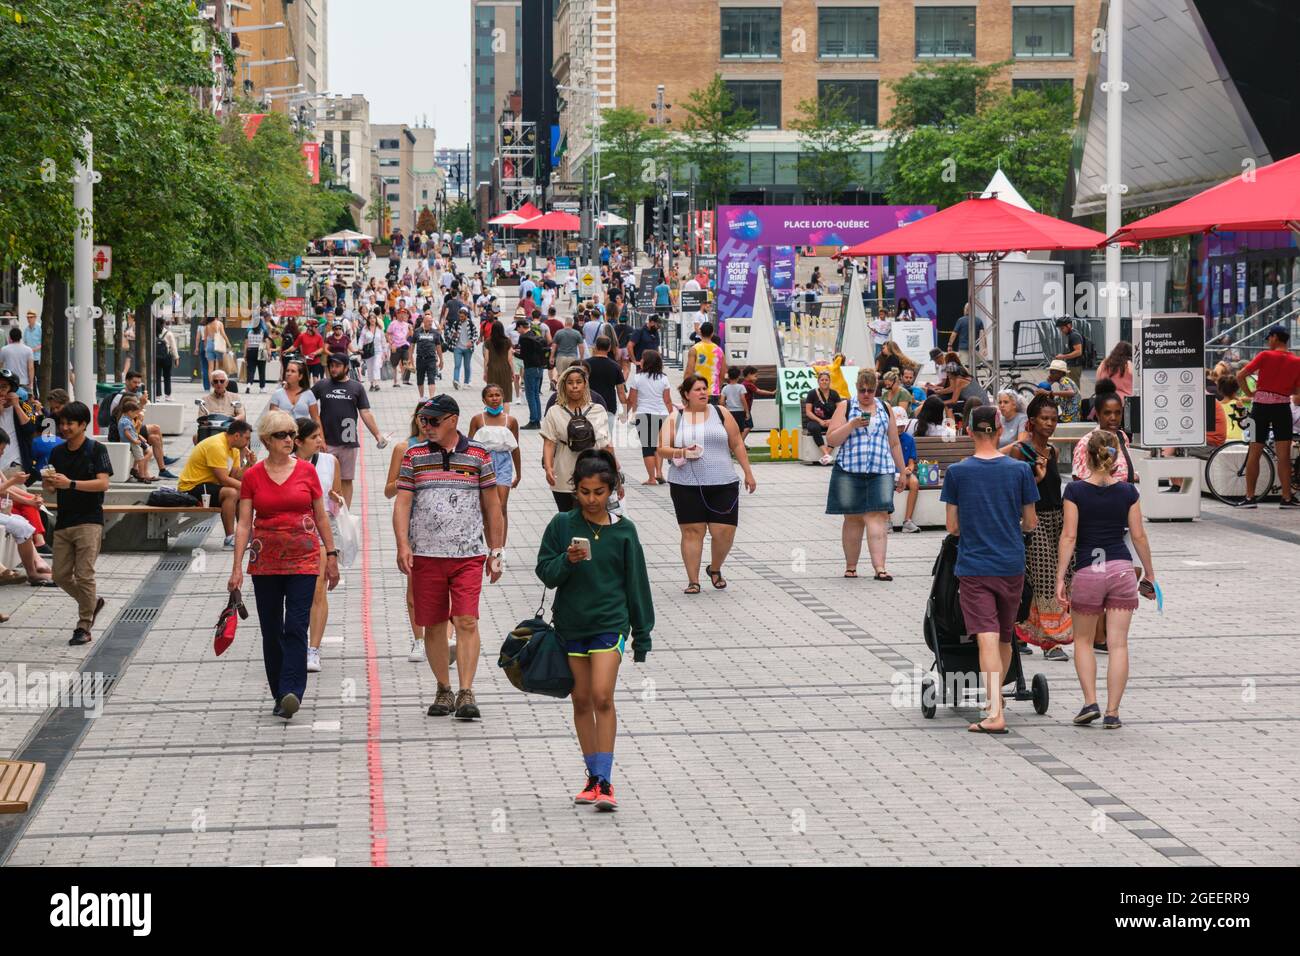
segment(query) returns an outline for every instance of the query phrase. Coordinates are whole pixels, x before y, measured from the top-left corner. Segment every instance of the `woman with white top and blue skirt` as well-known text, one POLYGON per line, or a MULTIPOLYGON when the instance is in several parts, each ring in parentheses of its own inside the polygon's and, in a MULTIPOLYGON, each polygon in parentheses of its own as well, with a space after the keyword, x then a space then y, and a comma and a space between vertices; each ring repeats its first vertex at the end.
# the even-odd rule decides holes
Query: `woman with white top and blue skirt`
POLYGON ((864 530, 876 581, 893 581, 886 568, 887 526, 893 510, 894 493, 905 488, 905 467, 894 417, 884 402, 877 396, 878 380, 875 370, 863 369, 858 374, 855 394, 837 406, 826 433, 827 443, 838 449, 829 484, 826 514, 843 515, 842 544, 846 563, 845 578, 856 578, 864 530))
POLYGON ((700 594, 698 578, 706 530, 711 537, 711 561, 706 570, 715 589, 722 590, 728 586, 720 570, 733 544, 737 526, 740 485, 733 465, 732 454, 741 466, 747 491, 752 494, 757 487, 735 418, 710 402, 709 380, 691 373, 685 377, 679 389, 685 408, 665 419, 660 433, 658 456, 672 463, 669 479, 670 493, 681 533, 681 552, 688 579, 684 594, 700 594))

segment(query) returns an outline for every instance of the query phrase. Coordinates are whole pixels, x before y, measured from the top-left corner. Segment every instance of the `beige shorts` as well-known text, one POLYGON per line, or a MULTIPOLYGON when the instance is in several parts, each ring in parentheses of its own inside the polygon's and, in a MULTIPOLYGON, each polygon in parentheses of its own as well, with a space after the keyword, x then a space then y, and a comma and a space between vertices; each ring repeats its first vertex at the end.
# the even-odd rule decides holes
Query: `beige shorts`
MULTIPOLYGON (((327 446, 327 451, 338 459, 339 478, 344 481, 351 481, 355 479, 356 467, 359 450, 358 447, 327 446)), ((322 489, 328 495, 329 489, 322 489)))

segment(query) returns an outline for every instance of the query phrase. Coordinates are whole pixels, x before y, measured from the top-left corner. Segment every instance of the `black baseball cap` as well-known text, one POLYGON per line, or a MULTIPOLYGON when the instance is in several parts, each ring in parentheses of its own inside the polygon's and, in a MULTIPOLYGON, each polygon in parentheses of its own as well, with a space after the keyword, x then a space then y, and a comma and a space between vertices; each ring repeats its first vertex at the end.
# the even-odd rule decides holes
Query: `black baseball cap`
POLYGON ((1275 337, 1283 343, 1289 343, 1290 337, 1290 332, 1285 325, 1279 323, 1270 328, 1266 337, 1275 337))
POLYGON ((439 419, 448 415, 459 415, 459 405, 450 395, 440 394, 424 402, 419 409, 419 417, 439 419))
POLYGON ((349 362, 349 357, 344 352, 332 352, 328 357, 327 364, 337 363, 347 365, 349 362))
POLYGON ((1059 327, 1068 324, 1072 324, 1074 320, 1069 316, 1062 316, 1064 317, 1059 317, 1055 320, 1055 324, 1059 327))
POLYGON ((972 410, 967 430, 973 433, 977 432, 991 435, 997 432, 998 426, 998 412, 995 406, 989 405, 982 405, 972 410))

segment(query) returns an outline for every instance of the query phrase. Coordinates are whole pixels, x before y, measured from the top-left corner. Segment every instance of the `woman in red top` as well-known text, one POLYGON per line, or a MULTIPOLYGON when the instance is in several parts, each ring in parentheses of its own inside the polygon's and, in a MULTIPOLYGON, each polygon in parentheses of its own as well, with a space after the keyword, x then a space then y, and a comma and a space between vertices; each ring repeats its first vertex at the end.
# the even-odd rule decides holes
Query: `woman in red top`
POLYGON ((273 714, 289 719, 298 710, 305 693, 309 618, 321 562, 319 547, 323 541, 326 551, 326 578, 330 591, 339 583, 338 556, 326 514, 320 482, 312 463, 292 457, 297 428, 293 417, 277 409, 266 413, 259 425, 259 437, 268 451, 267 459, 246 469, 241 482, 238 525, 235 536, 234 566, 227 587, 234 592, 243 582, 242 562, 247 548, 263 644, 263 654, 268 681, 276 704, 273 714))
POLYGON ((318 327, 314 321, 309 321, 303 330, 294 341, 293 348, 301 354, 306 362, 312 381, 318 380, 324 376, 324 354, 326 350, 326 344, 324 338, 319 334, 318 327))
POLYGON ((1294 437, 1291 413, 1291 396, 1300 393, 1300 358, 1289 351, 1290 332, 1286 326, 1280 324, 1270 329, 1267 338, 1268 350, 1261 352, 1237 373, 1237 381, 1241 389, 1249 395, 1248 377, 1255 372, 1256 380, 1251 413, 1254 424, 1254 432, 1247 456, 1246 473, 1247 498, 1239 506, 1245 508, 1257 508, 1256 488, 1264 442, 1272 435, 1274 442, 1282 497, 1280 507, 1286 509, 1300 507, 1292 496, 1291 479, 1291 444, 1294 437))

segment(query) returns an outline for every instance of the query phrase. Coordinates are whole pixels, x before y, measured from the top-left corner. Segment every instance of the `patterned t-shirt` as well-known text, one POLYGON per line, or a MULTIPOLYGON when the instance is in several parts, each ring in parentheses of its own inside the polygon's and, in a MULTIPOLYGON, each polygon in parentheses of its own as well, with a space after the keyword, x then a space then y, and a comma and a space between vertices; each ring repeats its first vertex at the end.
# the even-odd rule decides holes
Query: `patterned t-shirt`
POLYGON ((490 453, 480 444, 459 434, 455 450, 450 452, 427 441, 413 442, 403 457, 397 481, 397 490, 413 494, 409 533, 413 554, 423 557, 460 558, 487 555, 480 498, 480 490, 496 486, 496 478, 490 453))

